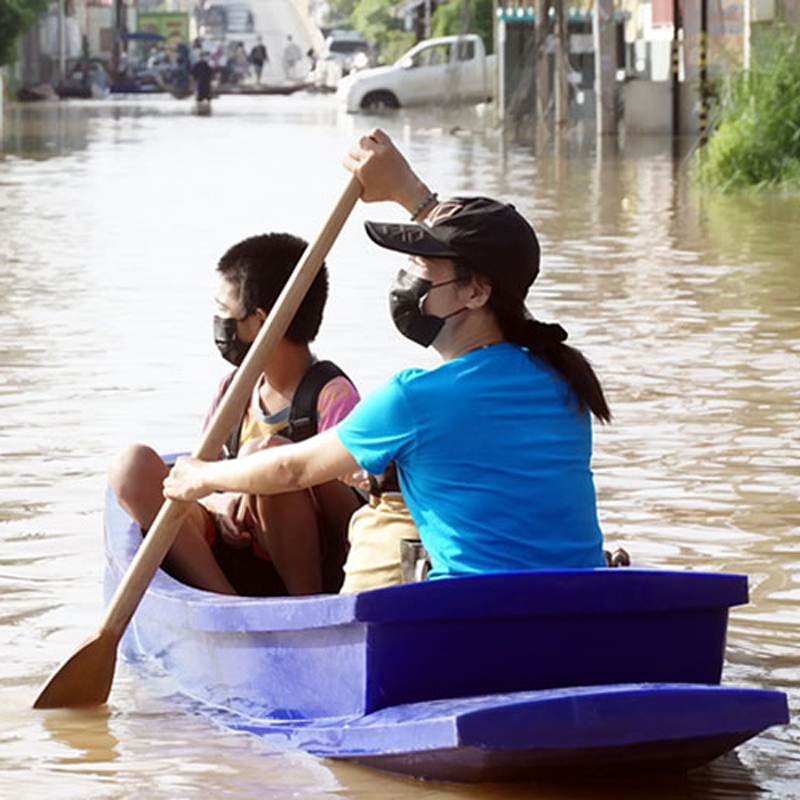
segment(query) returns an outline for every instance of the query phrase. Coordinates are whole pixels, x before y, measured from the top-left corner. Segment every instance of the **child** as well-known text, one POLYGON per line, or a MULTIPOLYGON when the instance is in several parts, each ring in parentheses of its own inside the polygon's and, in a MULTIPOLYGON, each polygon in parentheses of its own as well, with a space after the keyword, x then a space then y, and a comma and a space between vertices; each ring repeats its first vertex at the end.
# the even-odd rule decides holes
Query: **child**
MULTIPOLYGON (((270 496, 220 492, 193 504, 168 555, 166 565, 176 577, 196 587, 218 592, 254 595, 309 594, 340 589, 349 517, 361 502, 351 488, 334 479, 316 487, 270 496)), ((360 397, 343 372, 329 362, 317 362, 309 348, 319 329, 327 296, 327 273, 323 266, 283 338, 268 355, 243 417, 227 444, 229 458, 298 441, 334 426, 349 413, 360 397), (297 412, 299 395, 310 408, 297 412)), ((214 319, 214 339, 223 357, 238 367, 308 244, 301 239, 283 232, 251 237, 230 248, 219 262, 218 314, 214 319)), ((113 461, 108 480, 121 505, 145 531, 150 527, 163 501, 162 484, 169 470, 152 447, 132 445, 113 461)), ((221 384, 206 419, 206 426, 232 379, 232 372, 221 384)))

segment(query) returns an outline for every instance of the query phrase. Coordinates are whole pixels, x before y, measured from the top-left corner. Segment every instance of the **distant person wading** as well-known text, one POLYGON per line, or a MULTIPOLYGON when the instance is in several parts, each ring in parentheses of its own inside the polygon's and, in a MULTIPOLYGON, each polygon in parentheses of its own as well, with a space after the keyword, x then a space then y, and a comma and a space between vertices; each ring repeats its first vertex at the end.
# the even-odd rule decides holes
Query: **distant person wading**
POLYGON ((287 35, 287 43, 283 55, 283 62, 285 77, 290 79, 295 77, 295 70, 298 63, 302 57, 302 52, 299 46, 293 40, 291 35, 287 35))
POLYGON ((269 62, 267 50, 259 35, 256 45, 251 49, 249 57, 254 69, 256 78, 256 83, 260 83, 264 64, 269 62))
POLYGON ((202 53, 197 61, 192 68, 191 74, 195 82, 196 101, 202 102, 211 100, 211 91, 212 77, 213 73, 206 54, 202 53))

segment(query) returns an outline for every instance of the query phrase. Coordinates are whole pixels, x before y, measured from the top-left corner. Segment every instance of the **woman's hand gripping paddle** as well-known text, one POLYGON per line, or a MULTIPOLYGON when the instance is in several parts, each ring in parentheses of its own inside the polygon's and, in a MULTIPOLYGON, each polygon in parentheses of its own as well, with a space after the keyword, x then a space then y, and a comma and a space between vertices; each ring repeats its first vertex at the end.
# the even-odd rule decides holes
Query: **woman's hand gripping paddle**
MULTIPOLYGON (((95 634, 86 641, 57 669, 44 686, 33 704, 35 708, 77 707, 99 705, 107 701, 114 674, 118 644, 151 580, 174 541, 182 521, 190 506, 186 503, 166 500, 113 597, 95 634)), ((306 250, 251 347, 193 455, 206 461, 217 458, 226 438, 236 423, 259 376, 267 356, 284 334, 361 193, 361 184, 352 176, 319 234, 306 250)))

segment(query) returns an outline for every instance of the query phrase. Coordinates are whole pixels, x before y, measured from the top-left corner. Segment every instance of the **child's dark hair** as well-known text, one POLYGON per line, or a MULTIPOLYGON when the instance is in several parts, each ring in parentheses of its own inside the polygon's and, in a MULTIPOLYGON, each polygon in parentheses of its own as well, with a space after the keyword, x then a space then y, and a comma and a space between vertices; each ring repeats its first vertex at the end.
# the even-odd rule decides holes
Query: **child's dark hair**
MULTIPOLYGON (((567 337, 566 331, 558 324, 543 323, 533 318, 519 298, 504 290, 502 286, 493 283, 488 305, 497 320, 505 340, 523 347, 561 375, 572 391, 581 410, 589 409, 601 422, 611 421, 611 413, 604 396, 601 384, 589 362, 579 350, 563 343, 567 337)), ((477 273, 465 260, 455 260, 455 276, 461 283, 469 280, 477 273)))
MULTIPOLYGON (((237 287, 246 314, 251 314, 259 308, 269 313, 307 247, 307 242, 301 238, 288 233, 270 233, 250 237, 231 247, 221 258, 217 267, 218 273, 237 287)), ((286 333, 286 338, 297 344, 307 344, 315 339, 321 323, 328 292, 327 270, 323 265, 295 315, 286 333)))
POLYGON ((390 461, 386 466, 384 472, 378 476, 369 475, 369 494, 375 497, 379 497, 386 492, 400 492, 399 481, 395 461, 390 461))

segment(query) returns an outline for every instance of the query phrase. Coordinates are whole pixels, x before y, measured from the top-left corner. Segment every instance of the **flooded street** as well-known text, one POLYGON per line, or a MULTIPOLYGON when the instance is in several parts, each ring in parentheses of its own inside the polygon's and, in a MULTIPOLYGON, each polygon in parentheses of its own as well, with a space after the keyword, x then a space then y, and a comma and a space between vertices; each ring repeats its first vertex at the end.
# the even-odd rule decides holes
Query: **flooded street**
MULTIPOLYGON (((509 143, 480 115, 406 114, 371 119, 341 115, 330 96, 220 98, 210 119, 191 116, 189 104, 168 98, 6 106, 0 153, 0 789, 0 798, 430 798, 571 800, 581 798, 800 798, 800 725, 775 728, 689 777, 588 785, 456 786, 421 783, 269 748, 255 737, 230 732, 197 714, 153 666, 119 664, 108 708, 91 712, 34 712, 29 707, 46 675, 96 627, 102 612, 102 511, 107 461, 125 443, 144 440, 164 452, 191 448, 224 366, 211 337, 216 260, 231 244, 253 233, 282 229, 313 238, 348 178, 340 164, 348 144, 379 121, 439 195, 481 193, 508 198, 534 222, 543 245, 542 273, 528 301, 538 318, 560 322, 593 363, 606 388, 615 422, 595 429, 594 466, 603 528, 609 545, 626 547, 637 566, 747 573, 752 603, 731 612, 724 683, 787 691, 793 718, 800 708, 800 195, 733 197, 703 196, 692 187, 685 163, 674 163, 668 142, 642 139, 600 149, 578 129, 560 142, 509 143)), ((329 256, 331 295, 315 353, 338 361, 364 392, 403 366, 436 364, 436 357, 399 337, 388 318, 386 292, 399 258, 368 243, 362 223, 366 219, 405 220, 395 207, 359 204, 329 256)))

